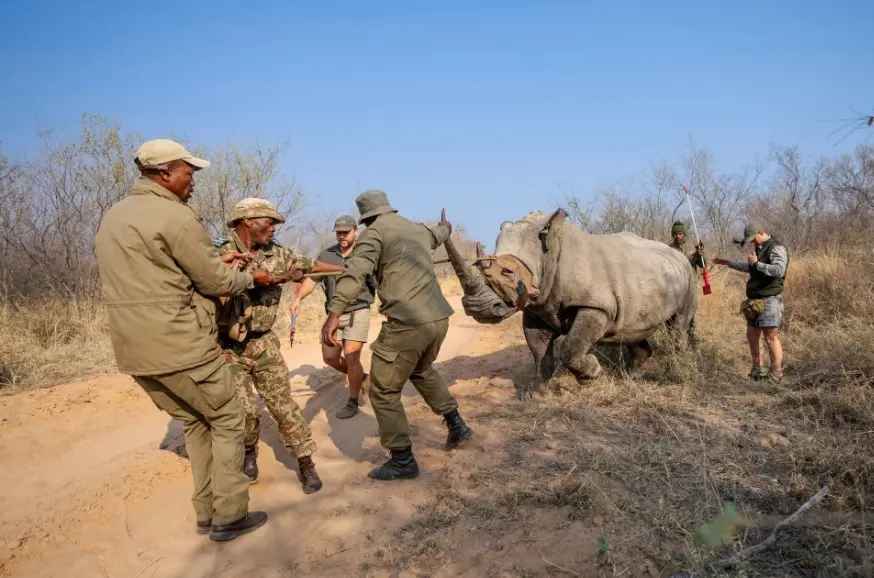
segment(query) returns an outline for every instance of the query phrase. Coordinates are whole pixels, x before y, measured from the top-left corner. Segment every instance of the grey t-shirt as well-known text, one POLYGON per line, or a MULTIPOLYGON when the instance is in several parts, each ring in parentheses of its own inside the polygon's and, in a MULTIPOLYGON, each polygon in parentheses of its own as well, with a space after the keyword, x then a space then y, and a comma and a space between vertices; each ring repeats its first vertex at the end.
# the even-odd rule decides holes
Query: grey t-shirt
MULTIPOLYGON (((376 279, 372 276, 368 276, 357 299, 345 309, 345 313, 369 307, 374 302, 377 285, 376 279)), ((335 244, 322 252, 317 259, 326 263, 337 265, 344 265, 345 258, 340 254, 340 248, 339 244, 335 244)), ((335 292, 337 276, 324 276, 322 282, 326 297, 325 307, 327 312, 335 292)))

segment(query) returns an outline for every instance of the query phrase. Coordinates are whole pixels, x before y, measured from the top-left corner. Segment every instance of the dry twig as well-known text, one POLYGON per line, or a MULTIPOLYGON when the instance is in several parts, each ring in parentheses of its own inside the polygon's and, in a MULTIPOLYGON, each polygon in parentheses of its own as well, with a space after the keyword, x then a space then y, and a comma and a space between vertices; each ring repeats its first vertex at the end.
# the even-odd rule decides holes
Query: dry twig
POLYGON ((567 568, 558 565, 552 562, 544 556, 542 556, 542 560, 548 565, 557 569, 575 576, 581 576, 581 574, 567 568))
POLYGON ((769 536, 765 540, 758 544, 745 549, 730 557, 720 561, 715 564, 718 568, 728 568, 763 551, 772 545, 776 540, 777 533, 780 529, 797 521, 810 509, 821 502, 828 493, 828 486, 824 486, 819 491, 797 510, 791 515, 776 525, 769 536))

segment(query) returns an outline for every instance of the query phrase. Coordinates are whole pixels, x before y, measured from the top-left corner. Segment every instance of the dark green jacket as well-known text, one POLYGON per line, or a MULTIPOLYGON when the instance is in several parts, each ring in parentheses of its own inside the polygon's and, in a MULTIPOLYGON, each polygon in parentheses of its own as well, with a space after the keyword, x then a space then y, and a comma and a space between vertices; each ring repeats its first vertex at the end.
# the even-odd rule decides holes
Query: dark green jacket
POLYGON ((749 273, 749 277, 746 287, 746 296, 750 299, 761 299, 782 294, 786 276, 788 272, 789 260, 788 251, 785 246, 773 237, 769 237, 761 246, 756 247, 757 262, 752 266, 746 261, 729 261, 728 266, 735 270, 749 273))
POLYGON ((454 311, 443 295, 437 281, 434 265, 431 260, 433 251, 449 237, 449 229, 440 226, 432 228, 412 221, 395 213, 385 213, 377 217, 358 237, 353 251, 346 259, 346 269, 337 281, 336 292, 331 302, 329 311, 339 316, 358 298, 368 275, 373 275, 377 280, 380 305, 379 312, 391 320, 410 325, 420 325, 449 317, 454 311))

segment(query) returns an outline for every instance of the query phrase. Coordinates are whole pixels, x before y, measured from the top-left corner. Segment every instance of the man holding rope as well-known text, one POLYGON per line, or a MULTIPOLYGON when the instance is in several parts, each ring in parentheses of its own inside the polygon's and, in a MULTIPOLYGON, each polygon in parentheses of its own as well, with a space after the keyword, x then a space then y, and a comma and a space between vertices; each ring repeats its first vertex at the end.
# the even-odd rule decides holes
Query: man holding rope
MULTIPOLYGON (((280 340, 273 330, 282 294, 282 285, 276 284, 260 289, 251 289, 244 295, 223 302, 219 319, 219 342, 245 410, 245 452, 243 471, 253 483, 258 479, 257 456, 260 425, 260 411, 257 404, 256 392, 261 396, 270 414, 277 423, 279 439, 297 459, 301 484, 305 493, 317 492, 322 486, 311 457, 317 448, 311 430, 291 393, 288 368, 280 350, 280 340)), ((246 260, 235 260, 229 266, 244 270, 254 267, 266 269, 281 283, 287 281, 302 282, 306 273, 342 271, 342 266, 334 266, 300 256, 278 244, 274 239, 276 225, 286 220, 269 201, 257 198, 245 198, 236 205, 227 223, 232 230, 230 238, 215 241, 219 254, 240 253, 246 255, 246 260)))

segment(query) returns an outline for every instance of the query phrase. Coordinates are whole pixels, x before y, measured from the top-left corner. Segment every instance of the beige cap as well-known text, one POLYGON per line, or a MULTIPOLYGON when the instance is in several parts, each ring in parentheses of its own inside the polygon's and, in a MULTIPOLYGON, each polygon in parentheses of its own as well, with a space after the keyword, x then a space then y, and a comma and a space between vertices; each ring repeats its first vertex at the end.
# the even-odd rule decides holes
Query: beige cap
POLYGON ((175 160, 182 160, 198 169, 206 168, 210 165, 209 161, 194 156, 181 144, 172 140, 166 139, 156 139, 144 143, 139 147, 136 153, 136 157, 142 166, 146 167, 162 165, 175 160))

